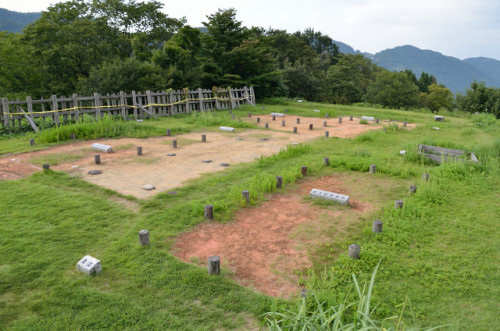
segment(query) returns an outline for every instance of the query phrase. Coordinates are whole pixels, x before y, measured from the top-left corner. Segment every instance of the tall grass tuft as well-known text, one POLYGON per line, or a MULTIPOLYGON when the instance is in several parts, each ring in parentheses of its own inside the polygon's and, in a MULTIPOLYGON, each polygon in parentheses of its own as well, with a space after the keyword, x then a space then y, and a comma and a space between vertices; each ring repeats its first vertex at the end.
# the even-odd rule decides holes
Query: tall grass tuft
POLYGON ((445 326, 441 326, 423 329, 415 328, 409 328, 401 323, 401 316, 394 316, 386 318, 380 321, 373 318, 375 308, 371 309, 371 299, 376 275, 380 262, 379 262, 372 273, 370 281, 361 288, 354 273, 352 276, 353 281, 358 297, 357 301, 353 301, 349 303, 345 302, 335 305, 329 305, 325 302, 321 302, 313 292, 310 296, 314 299, 311 305, 306 298, 301 298, 294 310, 285 309, 281 312, 277 311, 276 303, 272 306, 273 311, 265 313, 265 322, 267 327, 272 330, 336 330, 340 331, 355 330, 382 330, 386 331, 407 330, 434 330, 445 326))

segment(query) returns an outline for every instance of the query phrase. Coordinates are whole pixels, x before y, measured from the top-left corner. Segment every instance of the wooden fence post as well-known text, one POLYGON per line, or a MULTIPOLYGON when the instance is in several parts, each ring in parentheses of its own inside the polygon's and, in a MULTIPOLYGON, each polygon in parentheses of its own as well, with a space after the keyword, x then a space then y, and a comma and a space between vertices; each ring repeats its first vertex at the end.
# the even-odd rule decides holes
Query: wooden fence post
POLYGON ((134 119, 137 120, 138 118, 138 112, 136 93, 135 91, 132 91, 132 97, 134 109, 133 107, 134 117, 134 119))
POLYGON ((79 112, 78 95, 76 94, 72 94, 73 105, 74 111, 74 115, 73 117, 76 123, 77 122, 79 121, 79 112))
POLYGON ((10 122, 8 98, 4 98, 6 97, 2 98, 3 117, 3 124, 6 128, 10 126, 10 122))
POLYGON ((120 96, 121 114, 123 118, 126 122, 127 119, 126 106, 126 96, 124 92, 122 91, 121 90, 119 94, 120 96))
POLYGON ((152 114, 156 114, 153 105, 152 107, 153 102, 152 95, 151 96, 151 92, 152 91, 148 90, 146 91, 147 99, 147 100, 149 107, 148 107, 150 111, 152 114))
POLYGON ((235 104, 234 102, 232 89, 230 87, 229 92, 229 96, 231 104, 231 109, 234 109, 235 108, 235 104))
POLYGON ((56 95, 52 95, 52 104, 53 116, 54 122, 55 122, 57 127, 59 127, 60 123, 59 122, 59 117, 58 106, 57 97, 56 95))
POLYGON ((202 89, 200 88, 198 88, 198 93, 199 105, 199 109, 200 111, 204 111, 203 100, 203 96, 202 89))
POLYGON ((255 97, 253 86, 251 86, 250 89, 250 98, 253 105, 255 106, 256 102, 255 97))

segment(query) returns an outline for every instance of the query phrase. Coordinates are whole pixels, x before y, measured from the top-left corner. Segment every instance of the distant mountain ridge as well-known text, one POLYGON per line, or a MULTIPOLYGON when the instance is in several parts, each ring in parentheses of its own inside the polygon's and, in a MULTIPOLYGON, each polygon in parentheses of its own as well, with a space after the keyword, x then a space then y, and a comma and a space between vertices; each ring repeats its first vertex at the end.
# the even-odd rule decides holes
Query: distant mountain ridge
POLYGON ((0 31, 21 32, 24 27, 38 19, 41 15, 41 12, 23 13, 12 11, 6 9, 0 8, 0 31))

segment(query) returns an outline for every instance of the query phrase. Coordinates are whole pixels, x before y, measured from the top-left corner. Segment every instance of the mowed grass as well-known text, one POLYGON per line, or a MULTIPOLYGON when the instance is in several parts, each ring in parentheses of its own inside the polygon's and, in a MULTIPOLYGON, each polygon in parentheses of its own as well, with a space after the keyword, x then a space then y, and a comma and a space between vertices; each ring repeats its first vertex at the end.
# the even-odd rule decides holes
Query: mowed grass
MULTIPOLYGON (((153 128, 151 135, 163 134, 166 128, 182 128, 188 132, 224 125, 246 127, 238 118, 274 111, 306 116, 373 116, 419 124, 414 130, 391 127, 385 131, 372 131, 354 139, 321 138, 304 145, 292 146, 276 155, 245 164, 236 165, 218 173, 207 174, 177 190, 177 195, 162 193, 147 201, 137 201, 143 207, 139 213, 133 213, 112 200, 117 194, 61 173, 39 174, 18 181, 0 182, 0 322, 1 328, 14 329, 235 329, 258 328, 265 312, 271 310, 273 299, 236 285, 225 272, 219 277, 209 276, 205 269, 183 263, 171 256, 170 247, 176 235, 203 221, 203 206, 208 203, 214 204, 215 219, 221 222, 230 221, 236 209, 247 207, 241 196, 241 190, 250 189, 251 205, 257 205, 268 193, 276 192, 275 175, 282 175, 286 190, 301 179, 300 166, 307 165, 309 177, 342 172, 367 172, 370 164, 377 164, 377 176, 404 179, 417 185, 417 194, 403 194, 404 209, 394 210, 394 200, 373 215, 384 222, 384 232, 378 235, 371 234, 371 219, 361 223, 342 241, 334 241, 314 252, 316 265, 303 280, 320 299, 334 305, 354 295, 351 273, 356 273, 361 283, 368 278, 380 260, 372 301, 377 306, 376 317, 380 319, 402 313, 405 325, 428 326, 450 324, 451 330, 493 330, 499 325, 499 226, 500 205, 499 160, 500 144, 498 123, 487 127, 475 125, 470 119, 447 116, 444 123, 433 122, 433 114, 358 107, 289 103, 280 105, 247 106, 233 112, 235 120, 225 111, 201 115, 146 121, 141 123, 153 128), (475 151, 482 164, 448 164, 437 166, 419 157, 416 152, 419 142, 475 151), (76 262, 86 254, 100 258, 104 271, 94 278, 76 272, 76 262), (361 260, 351 260, 346 257, 347 246, 353 242, 361 246, 361 260), (141 248, 136 234, 142 229, 150 230, 151 247, 141 248), (423 172, 431 173, 431 181, 420 180, 423 172), (323 166, 323 157, 330 157, 330 167, 323 166), (403 149, 409 151, 404 157, 398 153, 403 149)), ((294 301, 278 300, 276 308, 280 309, 296 307, 294 301)), ((14 138, 14 150, 25 151, 33 148, 18 145, 25 137, 14 138)), ((12 152, 6 141, 0 141, 0 150, 12 152)))

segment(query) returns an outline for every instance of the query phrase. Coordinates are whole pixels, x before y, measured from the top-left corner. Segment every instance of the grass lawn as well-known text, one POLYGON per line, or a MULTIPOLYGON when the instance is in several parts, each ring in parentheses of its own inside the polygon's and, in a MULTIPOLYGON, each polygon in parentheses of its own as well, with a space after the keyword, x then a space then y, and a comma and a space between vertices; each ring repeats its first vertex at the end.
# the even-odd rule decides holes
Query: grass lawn
POLYGON ((249 189, 255 204, 263 201, 268 194, 275 192, 275 175, 282 175, 286 190, 302 178, 299 166, 308 165, 308 176, 320 176, 340 172, 355 175, 360 172, 367 172, 370 164, 377 164, 377 176, 405 180, 418 186, 416 194, 403 193, 404 207, 395 211, 392 199, 372 216, 384 222, 384 231, 376 236, 371 231, 372 219, 360 223, 341 241, 335 240, 313 251, 315 264, 302 279, 320 300, 335 305, 355 296, 352 273, 362 282, 368 279, 376 265, 381 261, 372 299, 377 319, 400 314, 405 325, 422 327, 448 324, 450 330, 494 330, 500 325, 498 299, 500 295, 500 228, 498 224, 500 212, 500 124, 481 125, 481 118, 458 117, 445 114, 445 122, 434 122, 431 113, 305 103, 301 104, 281 102, 275 105, 246 106, 234 111, 236 121, 225 111, 132 123, 68 126, 55 131, 48 130, 35 137, 37 144, 29 147, 29 135, 0 139, 0 155, 24 152, 66 142, 72 132, 77 132, 77 140, 114 136, 146 137, 163 135, 168 127, 174 132, 186 132, 226 125, 244 129, 253 125, 236 120, 251 111, 254 115, 287 110, 289 114, 322 117, 328 112, 330 117, 363 115, 414 123, 419 126, 411 131, 392 126, 386 130, 372 131, 353 139, 319 138, 307 144, 290 147, 278 154, 224 170, 226 176, 216 173, 207 174, 176 190, 178 195, 160 194, 149 200, 137 200, 96 186, 62 173, 36 174, 20 180, 0 182, 0 329, 171 329, 175 330, 258 329, 274 302, 277 309, 294 309, 295 301, 275 300, 235 284, 223 267, 220 277, 209 276, 206 270, 180 261, 171 255, 170 248, 174 237, 203 221, 203 207, 207 202, 214 205, 215 219, 226 223, 242 205, 241 190, 249 189), (417 156, 417 146, 421 143, 474 151, 481 164, 448 163, 438 166, 417 156), (76 263, 87 253, 102 260, 103 272, 97 276, 89 277, 76 271, 76 263), (150 230, 151 247, 139 247, 137 232, 142 229, 150 230), (347 246, 354 242, 361 246, 360 260, 347 258, 347 246), (131 199, 142 207, 137 213, 122 206, 117 198, 131 199), (323 166, 323 157, 330 157, 330 167, 323 166), (425 172, 431 175, 427 183, 420 176, 425 172), (403 149, 408 151, 403 157, 398 152, 403 149))

